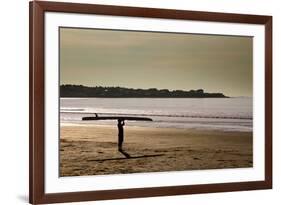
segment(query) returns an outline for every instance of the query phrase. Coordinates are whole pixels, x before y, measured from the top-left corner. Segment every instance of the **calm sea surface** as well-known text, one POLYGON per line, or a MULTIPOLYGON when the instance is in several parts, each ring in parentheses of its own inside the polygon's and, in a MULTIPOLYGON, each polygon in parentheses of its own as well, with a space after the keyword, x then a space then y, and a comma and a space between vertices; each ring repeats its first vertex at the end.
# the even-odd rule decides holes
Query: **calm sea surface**
POLYGON ((98 124, 102 125, 107 124, 116 124, 116 121, 81 121, 82 117, 87 116, 95 116, 92 114, 96 113, 100 116, 128 116, 149 117, 153 119, 153 122, 126 122, 126 126, 160 127, 177 128, 213 129, 217 130, 234 131, 252 131, 252 98, 242 97, 244 98, 60 98, 60 119, 62 124, 98 124))

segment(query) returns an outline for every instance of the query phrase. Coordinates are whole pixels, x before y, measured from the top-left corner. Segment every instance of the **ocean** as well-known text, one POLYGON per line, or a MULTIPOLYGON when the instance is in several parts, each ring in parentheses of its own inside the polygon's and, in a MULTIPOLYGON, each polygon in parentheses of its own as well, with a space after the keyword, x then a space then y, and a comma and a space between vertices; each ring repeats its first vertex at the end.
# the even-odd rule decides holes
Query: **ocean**
POLYGON ((167 128, 174 128, 185 129, 190 128, 204 130, 213 130, 232 131, 251 132, 253 124, 252 102, 254 101, 249 97, 238 97, 236 98, 60 98, 60 122, 64 125, 87 125, 91 124, 100 125, 116 125, 116 121, 105 120, 103 121, 82 121, 82 117, 91 116, 95 116, 94 113, 96 113, 100 116, 121 116, 144 117, 148 117, 152 119, 152 122, 138 121, 126 121, 126 126, 156 127, 167 128))

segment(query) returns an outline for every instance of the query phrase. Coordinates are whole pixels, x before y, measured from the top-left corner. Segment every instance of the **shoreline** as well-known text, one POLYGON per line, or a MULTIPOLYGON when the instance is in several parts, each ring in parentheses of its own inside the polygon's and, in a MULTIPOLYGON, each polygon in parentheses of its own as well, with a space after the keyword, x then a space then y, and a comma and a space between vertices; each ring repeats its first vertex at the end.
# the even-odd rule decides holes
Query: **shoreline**
MULTIPOLYGON (((177 127, 178 128, 170 127, 166 128, 160 127, 144 126, 136 125, 127 125, 126 124, 125 129, 131 128, 138 129, 143 129, 147 130, 152 129, 168 129, 183 130, 195 132, 224 132, 229 133, 233 132, 246 133, 252 133, 252 131, 244 130, 233 130, 227 129, 229 130, 224 129, 214 128, 195 128, 177 127)), ((117 126, 114 124, 92 124, 88 123, 66 122, 61 122, 60 124, 60 128, 65 127, 95 127, 112 128, 117 126)))

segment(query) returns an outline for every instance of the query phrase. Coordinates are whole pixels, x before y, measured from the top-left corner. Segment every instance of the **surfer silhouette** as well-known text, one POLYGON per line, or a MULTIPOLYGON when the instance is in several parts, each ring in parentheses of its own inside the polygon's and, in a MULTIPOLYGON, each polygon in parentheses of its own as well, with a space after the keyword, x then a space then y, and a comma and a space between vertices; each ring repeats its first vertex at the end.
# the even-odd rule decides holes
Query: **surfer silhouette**
POLYGON ((120 151, 122 150, 122 146, 124 139, 124 131, 123 127, 125 124, 124 120, 118 119, 118 125, 117 123, 118 129, 118 150, 120 151))
POLYGON ((122 116, 100 116, 96 113, 93 113, 96 115, 93 117, 82 117, 82 120, 117 120, 118 134, 118 151, 122 153, 126 158, 131 158, 131 157, 127 152, 122 149, 122 145, 124 140, 124 130, 125 120, 140 121, 152 121, 152 119, 151 118, 141 117, 122 116))

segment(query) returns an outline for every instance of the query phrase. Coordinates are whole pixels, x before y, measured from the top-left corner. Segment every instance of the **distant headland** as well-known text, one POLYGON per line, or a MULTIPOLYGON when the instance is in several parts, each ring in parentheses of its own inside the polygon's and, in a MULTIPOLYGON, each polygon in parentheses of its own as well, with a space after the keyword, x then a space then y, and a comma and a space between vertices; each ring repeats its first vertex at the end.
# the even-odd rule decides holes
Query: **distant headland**
POLYGON ((185 91, 183 90, 173 90, 171 91, 167 89, 158 89, 154 88, 144 89, 137 89, 121 87, 105 87, 99 86, 93 87, 89 87, 81 85, 75 85, 67 84, 60 86, 60 97, 68 97, 72 98, 77 97, 81 98, 85 97, 106 98, 226 98, 228 97, 221 93, 205 93, 203 89, 185 91))

